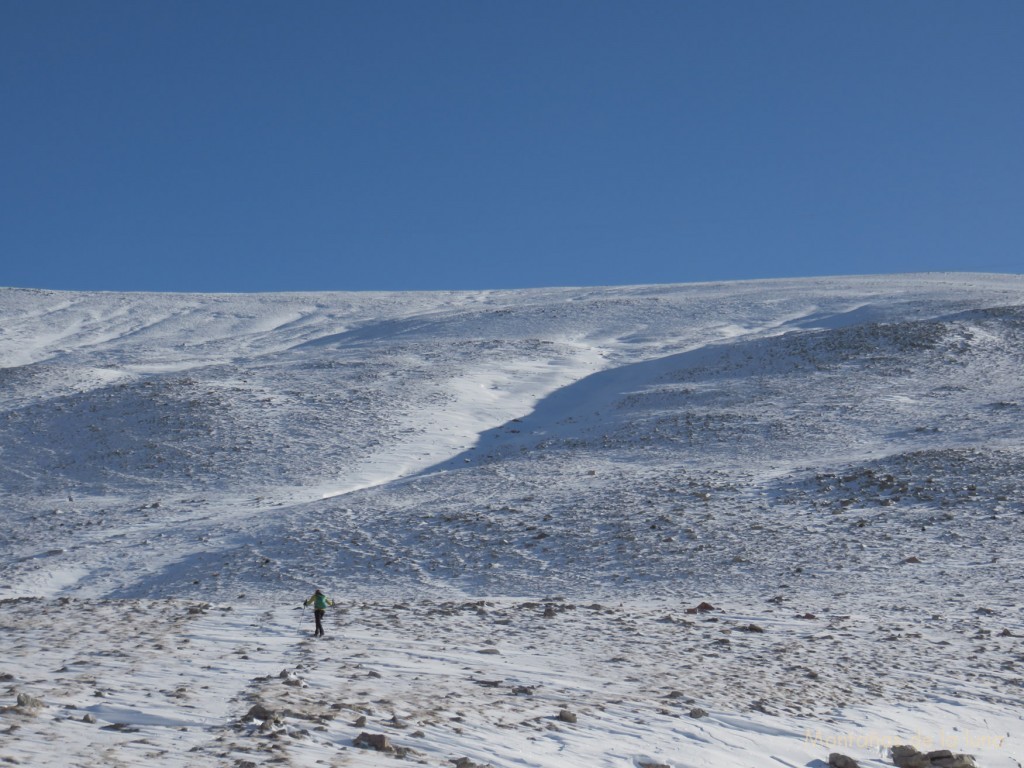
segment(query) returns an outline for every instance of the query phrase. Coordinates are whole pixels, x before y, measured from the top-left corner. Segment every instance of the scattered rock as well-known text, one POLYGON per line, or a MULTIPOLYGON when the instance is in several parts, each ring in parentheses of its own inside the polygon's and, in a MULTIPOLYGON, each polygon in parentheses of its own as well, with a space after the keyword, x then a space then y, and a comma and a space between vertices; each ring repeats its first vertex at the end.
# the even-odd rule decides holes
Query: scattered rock
POLYGON ((687 608, 685 612, 688 614, 693 614, 704 613, 716 610, 716 608, 711 604, 707 602, 702 602, 694 608, 687 608))
POLYGON ((710 714, 707 711, 699 707, 695 707, 689 711, 689 717, 696 719, 706 717, 710 714))
POLYGON ((566 709, 562 709, 558 714, 558 720, 562 722, 573 724, 577 723, 577 714, 566 709))
POLYGON ((81 721, 85 723, 91 724, 95 724, 97 721, 96 717, 89 712, 82 717, 81 721))
POLYGON ((492 680, 476 679, 472 681, 479 686, 490 688, 497 688, 501 687, 504 681, 502 680, 492 680))
POLYGON ((122 733, 135 733, 140 732, 138 728, 126 723, 114 723, 103 727, 102 726, 101 730, 121 732, 122 733))
POLYGON ((751 707, 754 711, 758 711, 765 714, 772 715, 778 714, 773 710, 771 708, 767 700, 763 699, 760 699, 752 702, 751 707))
POLYGON ((367 720, 366 716, 361 715, 356 719, 354 723, 354 727, 361 728, 366 726, 367 720))

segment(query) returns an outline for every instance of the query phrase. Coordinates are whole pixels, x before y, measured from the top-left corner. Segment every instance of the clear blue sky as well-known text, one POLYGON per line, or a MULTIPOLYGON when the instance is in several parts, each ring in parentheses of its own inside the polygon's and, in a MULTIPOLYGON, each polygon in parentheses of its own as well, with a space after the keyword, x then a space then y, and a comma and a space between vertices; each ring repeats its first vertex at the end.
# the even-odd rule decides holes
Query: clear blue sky
POLYGON ((237 291, 272 290, 459 289, 670 282, 931 270, 1024 271, 1024 5, 1020 0, 747 0, 507 0, 422 0, 291 2, 252 0, 0 0, 0 285, 79 289, 237 291))

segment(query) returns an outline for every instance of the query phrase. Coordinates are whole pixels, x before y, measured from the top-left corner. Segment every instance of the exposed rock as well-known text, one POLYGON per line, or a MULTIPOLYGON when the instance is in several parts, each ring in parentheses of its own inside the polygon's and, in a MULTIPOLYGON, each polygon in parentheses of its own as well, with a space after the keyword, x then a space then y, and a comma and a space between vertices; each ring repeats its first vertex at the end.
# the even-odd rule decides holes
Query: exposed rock
POLYGON ((954 754, 948 750, 938 750, 927 753, 922 753, 912 746, 906 745, 892 747, 891 751, 893 762, 899 768, 977 768, 975 760, 972 756, 964 754, 954 754))
POLYGON ((16 699, 17 704, 16 705, 18 708, 32 710, 40 709, 45 706, 42 700, 24 693, 18 693, 16 699))
POLYGON ((367 720, 366 716, 362 715, 356 719, 354 723, 354 727, 361 728, 366 726, 367 720))
POLYGON ((928 757, 932 760, 932 768, 979 768, 972 755, 954 755, 947 750, 943 750, 941 755, 933 757, 934 753, 928 753, 928 757))
POLYGON ((828 760, 828 765, 832 768, 859 768, 858 764, 856 761, 849 757, 840 753, 830 753, 828 760))
POLYGON ((930 768, 931 764, 929 757, 910 745, 895 746, 891 749, 892 759, 897 768, 930 768))
POLYGON ((250 708, 243 720, 249 722, 256 720, 262 721, 275 720, 278 716, 276 712, 267 708, 262 703, 257 703, 250 708))
POLYGON ((394 752, 395 750, 391 744, 387 736, 383 734, 373 734, 365 732, 361 732, 353 741, 354 746, 366 749, 372 749, 381 752, 394 752))
POLYGON ((705 710, 699 707, 693 707, 689 713, 689 717, 696 719, 707 717, 709 713, 705 710))
POLYGON ((573 724, 577 723, 577 715, 573 712, 566 709, 561 709, 558 715, 558 720, 564 722, 573 724))
POLYGON ((285 732, 283 721, 277 718, 264 721, 259 725, 258 729, 261 734, 268 735, 274 738, 279 738, 285 732))

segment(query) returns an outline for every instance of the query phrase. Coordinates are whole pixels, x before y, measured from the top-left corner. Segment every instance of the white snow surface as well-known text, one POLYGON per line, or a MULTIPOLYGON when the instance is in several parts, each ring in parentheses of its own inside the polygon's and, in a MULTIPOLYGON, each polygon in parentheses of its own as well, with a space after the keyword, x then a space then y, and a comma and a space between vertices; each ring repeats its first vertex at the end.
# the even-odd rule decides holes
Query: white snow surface
POLYGON ((1024 569, 1024 276, 977 274, 924 274, 682 285, 472 292, 221 295, 78 293, 0 288, 0 762, 33 766, 631 766, 804 766, 820 768, 838 751, 867 766, 891 765, 894 744, 971 754, 982 768, 1024 764, 1024 622, 1020 591, 1024 569), (302 602, 317 586, 336 599, 320 639, 302 602), (358 746, 363 733, 387 736, 390 752, 358 746))

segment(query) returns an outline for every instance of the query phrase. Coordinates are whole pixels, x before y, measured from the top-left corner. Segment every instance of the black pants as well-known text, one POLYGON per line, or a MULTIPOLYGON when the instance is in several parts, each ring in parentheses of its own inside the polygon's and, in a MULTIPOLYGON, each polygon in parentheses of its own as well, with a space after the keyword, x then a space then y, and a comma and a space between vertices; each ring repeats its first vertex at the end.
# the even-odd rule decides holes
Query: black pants
POLYGON ((315 625, 316 625, 314 636, 323 636, 324 632, 322 624, 322 619, 325 613, 325 610, 314 610, 315 625))

